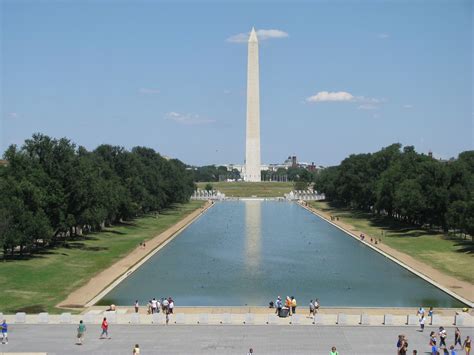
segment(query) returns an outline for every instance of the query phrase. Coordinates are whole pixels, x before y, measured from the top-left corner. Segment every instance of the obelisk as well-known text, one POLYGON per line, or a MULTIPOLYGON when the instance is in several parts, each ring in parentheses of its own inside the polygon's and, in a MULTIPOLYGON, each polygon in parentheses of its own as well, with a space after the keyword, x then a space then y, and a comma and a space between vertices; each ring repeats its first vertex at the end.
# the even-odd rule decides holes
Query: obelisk
POLYGON ((246 156, 244 181, 257 182, 261 181, 260 143, 260 112, 259 89, 259 66, 258 41, 256 32, 253 27, 248 40, 248 60, 247 83, 247 106, 246 129, 246 156))

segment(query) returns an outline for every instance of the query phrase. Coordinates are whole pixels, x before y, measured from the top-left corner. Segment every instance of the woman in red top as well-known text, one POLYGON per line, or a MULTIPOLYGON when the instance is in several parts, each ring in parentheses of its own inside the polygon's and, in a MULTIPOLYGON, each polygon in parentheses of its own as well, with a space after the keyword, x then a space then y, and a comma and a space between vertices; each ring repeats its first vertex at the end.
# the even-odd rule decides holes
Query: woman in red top
POLYGON ((105 334, 105 338, 111 338, 108 335, 108 323, 105 317, 104 318, 102 322, 101 329, 102 327, 102 332, 100 338, 101 339, 103 339, 105 334))

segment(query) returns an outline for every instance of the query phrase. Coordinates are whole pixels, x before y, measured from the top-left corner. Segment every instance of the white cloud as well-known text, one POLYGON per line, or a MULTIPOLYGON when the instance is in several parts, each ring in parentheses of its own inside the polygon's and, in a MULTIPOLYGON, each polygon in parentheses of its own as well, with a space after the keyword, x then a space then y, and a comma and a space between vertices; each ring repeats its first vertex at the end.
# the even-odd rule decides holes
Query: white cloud
MULTIPOLYGON (((290 37, 288 33, 281 30, 275 29, 261 29, 256 31, 257 33, 258 40, 262 41, 264 40, 276 38, 276 39, 281 38, 285 38, 290 37)), ((226 40, 227 42, 238 43, 245 43, 248 41, 250 32, 246 32, 248 33, 241 33, 231 36, 226 40)))
POLYGON ((156 89, 148 88, 140 88, 139 91, 142 94, 151 95, 155 95, 160 93, 160 90, 156 89))
POLYGON ((174 121, 180 124, 190 125, 203 124, 207 124, 215 122, 216 121, 211 119, 201 118, 198 114, 186 113, 188 114, 183 114, 176 112, 170 112, 165 115, 165 119, 174 121))
POLYGON ((373 104, 368 103, 366 104, 362 104, 358 106, 358 109, 363 110, 375 110, 379 108, 377 106, 373 104))
POLYGON ((403 108, 406 109, 410 109, 414 107, 414 106, 410 104, 407 104, 403 105, 403 108))
POLYGON ((342 91, 336 92, 321 91, 314 95, 307 98, 306 99, 307 102, 341 102, 354 101, 355 97, 351 94, 347 92, 342 91))
POLYGON ((379 33, 377 36, 378 39, 387 39, 391 36, 389 34, 385 33, 379 33))
POLYGON ((314 95, 306 98, 305 101, 310 103, 333 102, 348 102, 359 103, 358 109, 363 110, 374 110, 378 109, 378 105, 386 101, 386 99, 361 96, 356 96, 348 92, 343 91, 333 92, 324 91, 320 91, 314 95))

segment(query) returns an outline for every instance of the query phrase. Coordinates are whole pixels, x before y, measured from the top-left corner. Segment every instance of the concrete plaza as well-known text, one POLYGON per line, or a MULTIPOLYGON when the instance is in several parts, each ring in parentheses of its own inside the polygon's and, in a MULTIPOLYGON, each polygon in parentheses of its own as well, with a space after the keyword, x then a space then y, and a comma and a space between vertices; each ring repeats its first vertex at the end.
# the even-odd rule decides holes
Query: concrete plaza
MULTIPOLYGON (((142 354, 247 354, 249 347, 253 347, 255 355, 264 354, 328 354, 331 346, 336 345, 340 355, 371 354, 396 354, 397 334, 405 334, 409 341, 409 354, 416 348, 421 355, 429 351, 428 340, 430 330, 437 330, 437 327, 427 327, 423 333, 419 332, 417 327, 379 326, 294 326, 206 325, 171 325, 167 326, 135 325, 110 325, 110 339, 99 340, 100 325, 88 325, 84 345, 75 345, 76 325, 43 325, 11 324, 9 331, 9 345, 0 345, 0 353, 31 352, 54 354, 131 354, 134 344, 139 343, 142 354)), ((473 337, 473 328, 461 328, 463 340, 467 334, 473 337)), ((454 337, 454 327, 448 329, 448 344, 452 344, 454 337)))

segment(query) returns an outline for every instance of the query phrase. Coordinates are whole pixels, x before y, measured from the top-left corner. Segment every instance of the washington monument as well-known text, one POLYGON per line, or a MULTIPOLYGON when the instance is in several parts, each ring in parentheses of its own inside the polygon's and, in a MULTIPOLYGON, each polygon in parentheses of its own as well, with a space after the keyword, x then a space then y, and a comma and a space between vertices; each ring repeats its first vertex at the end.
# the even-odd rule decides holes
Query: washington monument
POLYGON ((256 32, 253 27, 248 40, 248 61, 247 84, 247 103, 246 126, 246 155, 244 181, 261 182, 260 140, 260 112, 259 89, 259 66, 258 41, 256 32))

